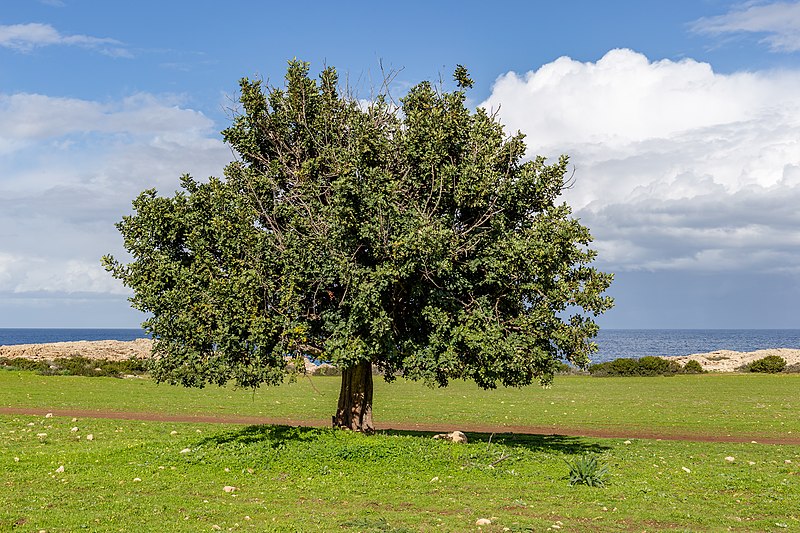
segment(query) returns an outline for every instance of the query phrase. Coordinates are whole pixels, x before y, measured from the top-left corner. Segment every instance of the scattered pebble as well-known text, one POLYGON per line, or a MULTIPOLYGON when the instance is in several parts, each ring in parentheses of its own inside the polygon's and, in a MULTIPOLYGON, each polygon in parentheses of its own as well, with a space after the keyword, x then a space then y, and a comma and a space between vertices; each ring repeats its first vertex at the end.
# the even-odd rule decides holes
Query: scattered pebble
POLYGON ((245 515, 244 518, 244 520, 248 521, 251 520, 251 517, 247 515, 245 515))
POLYGON ((86 436, 86 440, 91 441, 95 440, 93 434, 89 434, 87 435, 86 436))
POLYGON ((35 426, 35 423, 33 422, 31 422, 26 425, 28 426, 35 426))
POLYGON ((183 454, 191 452, 191 449, 189 448, 185 448, 181 450, 180 453, 183 454))
POLYGON ((140 482, 142 481, 141 478, 137 477, 132 480, 135 482, 140 482))
POLYGON ((436 476, 434 477, 430 480, 430 483, 438 482, 440 477, 436 476))
POLYGON ((753 461, 748 461, 748 464, 751 465, 751 466, 757 464, 753 461))
POLYGON ((170 435, 177 435, 178 433, 178 432, 174 430, 170 432, 170 435))
POLYGON ((633 443, 629 440, 627 440, 622 443, 625 445, 629 445, 633 443))
POLYGON ((55 470, 56 473, 63 473, 65 470, 64 466, 62 465, 55 470))
POLYGON ((791 464, 792 462, 792 460, 788 459, 787 459, 783 462, 786 464, 791 464))
POLYGON ((78 419, 76 418, 72 418, 72 422, 77 422, 78 419))
POLYGON ((47 413, 45 416, 45 418, 51 418, 53 417, 53 413, 47 413))
POLYGON ((38 433, 37 436, 39 438, 43 438, 47 437, 47 433, 38 433))
POLYGON ((237 490, 237 487, 233 486, 224 486, 223 489, 223 491, 227 493, 231 493, 237 490))
POLYGON ((475 523, 476 525, 481 526, 491 525, 491 520, 484 518, 478 518, 475 523))
POLYGON ((691 473, 691 470, 690 469, 686 467, 682 467, 682 470, 687 473, 691 473))
POLYGON ((19 457, 14 457, 14 462, 18 462, 20 461, 19 457))
POLYGON ((725 459, 726 461, 731 462, 735 461, 735 458, 732 456, 726 456, 725 459))
POLYGON ((79 430, 79 428, 77 427, 72 427, 70 431, 73 432, 78 432, 79 430))
POLYGON ((222 530, 222 529, 219 525, 215 524, 211 526, 213 530, 218 531, 222 530))

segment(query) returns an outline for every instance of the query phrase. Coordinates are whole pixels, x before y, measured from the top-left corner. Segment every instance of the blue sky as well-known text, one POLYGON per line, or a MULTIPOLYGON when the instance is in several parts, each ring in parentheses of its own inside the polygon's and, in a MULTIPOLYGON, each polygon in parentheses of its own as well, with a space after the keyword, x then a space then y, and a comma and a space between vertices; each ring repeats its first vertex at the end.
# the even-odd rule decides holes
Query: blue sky
POLYGON ((455 64, 466 65, 477 83, 469 95, 471 105, 494 109, 509 131, 521 130, 528 136, 529 156, 570 154, 577 183, 564 197, 595 234, 599 267, 617 274, 611 291, 618 305, 599 321, 608 328, 797 328, 800 314, 800 76, 800 2, 669 1, 451 2, 312 2, 305 4, 232 1, 108 2, 69 0, 5 0, 0 11, 0 327, 136 327, 143 317, 126 305, 127 291, 100 268, 99 257, 109 252, 122 256, 121 239, 112 224, 126 213, 135 194, 150 186, 171 194, 184 171, 199 177, 218 174, 233 156, 218 134, 227 124, 239 77, 261 77, 280 85, 287 60, 295 57, 311 62, 313 70, 331 64, 363 98, 381 81, 381 68, 396 71, 391 91, 397 96, 422 79, 449 81, 455 64))

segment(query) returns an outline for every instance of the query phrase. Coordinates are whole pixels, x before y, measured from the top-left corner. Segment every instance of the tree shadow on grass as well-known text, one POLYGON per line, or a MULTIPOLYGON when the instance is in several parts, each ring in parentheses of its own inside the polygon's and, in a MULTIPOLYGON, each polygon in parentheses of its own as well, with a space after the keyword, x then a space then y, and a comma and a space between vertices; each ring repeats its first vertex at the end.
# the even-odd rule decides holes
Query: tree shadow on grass
MULTIPOLYGON (((590 441, 583 437, 560 435, 547 435, 504 433, 487 433, 465 432, 470 443, 482 442, 487 444, 491 443, 500 444, 510 447, 524 448, 530 451, 555 452, 568 455, 594 453, 601 453, 611 449, 611 446, 601 444, 595 440, 590 441)), ((385 435, 412 436, 424 438, 432 438, 436 433, 423 431, 386 430, 378 432, 385 435)))
POLYGON ((280 445, 290 441, 299 442, 305 441, 309 442, 316 440, 322 433, 332 431, 327 428, 277 425, 251 425, 238 429, 228 431, 202 439, 198 444, 205 445, 222 445, 235 443, 240 444, 248 444, 269 442, 274 445, 280 445))
MULTIPOLYGON (((592 453, 601 453, 612 448, 596 441, 579 437, 559 435, 541 435, 506 433, 483 433, 467 432, 469 443, 492 443, 509 447, 526 449, 532 451, 554 452, 569 455, 592 453)), ((337 430, 329 428, 275 425, 251 425, 206 437, 198 443, 202 445, 222 446, 229 444, 247 445, 268 442, 275 447, 289 442, 313 442, 323 435, 337 430)), ((435 432, 398 430, 384 430, 377 433, 381 435, 392 436, 408 436, 431 440, 435 432)))

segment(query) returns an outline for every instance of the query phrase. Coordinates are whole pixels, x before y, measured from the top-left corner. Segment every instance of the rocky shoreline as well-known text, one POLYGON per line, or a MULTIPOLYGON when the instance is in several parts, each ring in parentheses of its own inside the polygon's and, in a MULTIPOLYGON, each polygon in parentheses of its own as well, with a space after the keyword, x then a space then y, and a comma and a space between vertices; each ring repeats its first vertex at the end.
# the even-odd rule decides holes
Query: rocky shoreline
MULTIPOLYGON (((151 339, 142 338, 131 341, 106 340, 102 341, 81 341, 35 344, 11 345, 0 346, 0 357, 11 358, 24 358, 36 360, 51 360, 63 357, 81 356, 92 359, 121 360, 135 358, 143 359, 150 357, 153 343, 151 339)), ((706 353, 683 356, 665 357, 683 365, 690 360, 697 360, 706 371, 719 372, 731 372, 750 362, 771 355, 777 355, 786 360, 787 365, 800 364, 800 349, 778 348, 744 352, 722 350, 706 353)))

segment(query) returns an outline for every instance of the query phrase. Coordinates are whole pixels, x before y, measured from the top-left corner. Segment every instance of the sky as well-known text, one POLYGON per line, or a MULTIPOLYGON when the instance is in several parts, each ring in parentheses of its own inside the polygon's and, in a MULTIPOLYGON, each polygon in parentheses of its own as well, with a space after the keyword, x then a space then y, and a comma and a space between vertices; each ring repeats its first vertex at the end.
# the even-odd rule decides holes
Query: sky
POLYGON ((319 2, 175 1, 4 0, 0 12, 0 327, 137 327, 145 316, 128 306, 129 291, 102 269, 99 258, 108 253, 125 259, 121 237, 115 227, 139 192, 150 187, 170 196, 185 172, 199 178, 219 175, 234 155, 218 133, 230 123, 240 77, 260 78, 281 86, 288 59, 310 61, 313 73, 332 65, 358 97, 367 98, 390 72, 392 94, 399 97, 423 79, 451 87, 454 66, 465 64, 476 84, 468 94, 469 105, 494 110, 508 133, 525 132, 529 157, 569 154, 575 183, 562 197, 594 235, 598 269, 616 274, 610 292, 617 306, 597 320, 604 328, 800 328, 800 2, 796 1, 624 0, 498 1, 319 2))

